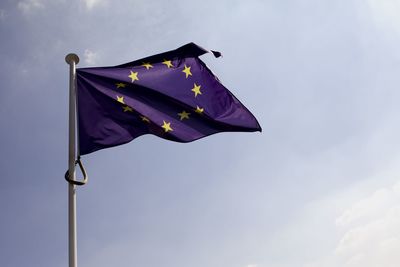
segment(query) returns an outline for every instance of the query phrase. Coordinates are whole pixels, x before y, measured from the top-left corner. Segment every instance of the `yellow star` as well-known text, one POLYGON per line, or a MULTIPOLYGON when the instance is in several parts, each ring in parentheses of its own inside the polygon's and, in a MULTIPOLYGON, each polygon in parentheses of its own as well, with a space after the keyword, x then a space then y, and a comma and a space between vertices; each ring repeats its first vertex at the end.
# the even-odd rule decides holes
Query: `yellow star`
POLYGON ((192 76, 191 69, 190 71, 191 67, 189 66, 188 68, 185 63, 184 68, 185 69, 181 72, 184 72, 186 74, 186 78, 188 78, 188 76, 192 76))
POLYGON ((177 114, 180 116, 180 120, 186 119, 190 119, 189 118, 190 113, 185 112, 187 111, 182 111, 182 112, 177 114))
POLYGON ((173 130, 170 125, 172 123, 168 122, 168 123, 163 120, 163 125, 160 127, 164 128, 164 130, 166 133, 170 131, 174 131, 173 130))
POLYGON ((125 104, 124 101, 124 97, 123 96, 119 97, 117 94, 117 101, 123 104, 125 104))
POLYGON ((143 122, 150 123, 150 121, 147 117, 143 116, 140 116, 140 118, 141 118, 143 122))
POLYGON ((173 65, 171 61, 172 60, 168 60, 164 59, 165 60, 161 63, 164 64, 169 68, 173 67, 173 65))
POLYGON ((199 93, 201 95, 202 94, 200 90, 201 86, 200 85, 196 85, 196 83, 194 83, 194 88, 191 89, 191 92, 192 90, 195 94, 195 96, 196 98, 199 93))
POLYGON ((124 112, 130 111, 128 112, 133 112, 133 109, 129 106, 125 105, 127 106, 123 106, 123 108, 124 112))
POLYGON ((138 76, 138 72, 134 72, 130 71, 130 75, 128 77, 132 79, 131 83, 132 81, 132 84, 135 80, 139 80, 138 76))
POLYGON ((152 68, 154 67, 149 63, 147 63, 143 62, 143 64, 141 66, 145 67, 148 71, 151 67, 152 68))
POLYGON ((201 114, 203 113, 204 109, 205 108, 200 108, 198 105, 195 110, 196 113, 201 114))
POLYGON ((126 86, 126 84, 124 83, 116 83, 115 86, 116 84, 117 88, 125 88, 126 86))

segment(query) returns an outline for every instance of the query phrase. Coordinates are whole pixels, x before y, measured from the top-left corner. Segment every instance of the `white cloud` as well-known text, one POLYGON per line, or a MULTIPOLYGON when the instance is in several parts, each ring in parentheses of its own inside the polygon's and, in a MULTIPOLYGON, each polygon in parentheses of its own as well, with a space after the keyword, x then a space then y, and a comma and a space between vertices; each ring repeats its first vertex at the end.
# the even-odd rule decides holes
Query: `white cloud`
POLYGON ((97 6, 101 5, 105 3, 105 0, 81 0, 84 2, 85 6, 88 10, 90 10, 97 6))
POLYGON ((88 49, 87 48, 84 52, 84 62, 89 65, 95 65, 97 63, 98 55, 98 54, 88 49))
POLYGON ((349 267, 374 267, 378 266, 393 267, 397 267, 400 261, 400 224, 400 181, 393 186, 379 189, 366 197, 358 200, 342 213, 336 220, 336 229, 343 234, 336 246, 335 250, 326 257, 306 266, 313 266, 334 267, 338 266, 349 267))
POLYGON ((40 0, 23 0, 25 1, 20 1, 17 6, 19 10, 20 10, 25 14, 27 14, 33 11, 34 10, 36 10, 44 8, 44 5, 42 1, 40 0))
POLYGON ((398 183, 390 188, 379 189, 367 198, 363 199, 356 203, 341 216, 337 220, 338 225, 347 228, 347 230, 337 246, 335 253, 344 259, 345 265, 350 267, 389 266, 397 266, 400 261, 400 255, 398 252, 400 248, 400 209, 400 183, 398 183))
POLYGON ((400 2, 397 0, 368 0, 369 8, 375 23, 381 30, 385 31, 389 31, 393 32, 394 31, 400 34, 400 18, 398 15, 400 11, 400 2))
POLYGON ((339 226, 346 226, 358 220, 362 220, 368 218, 372 219, 376 217, 377 213, 383 212, 381 209, 384 204, 389 201, 390 193, 387 188, 383 188, 376 191, 369 197, 361 200, 356 203, 350 208, 345 211, 342 215, 337 218, 336 223, 339 226))

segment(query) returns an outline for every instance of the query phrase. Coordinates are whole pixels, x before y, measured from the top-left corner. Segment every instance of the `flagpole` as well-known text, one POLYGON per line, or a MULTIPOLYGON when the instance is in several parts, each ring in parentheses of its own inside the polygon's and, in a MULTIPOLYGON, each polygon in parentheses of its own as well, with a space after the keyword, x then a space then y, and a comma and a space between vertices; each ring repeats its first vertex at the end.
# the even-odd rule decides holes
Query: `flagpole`
MULTIPOLYGON (((79 57, 75 54, 69 54, 65 57, 65 61, 69 64, 70 69, 69 90, 69 138, 68 161, 68 175, 70 180, 75 181, 76 179, 75 165, 76 153, 76 82, 76 65, 79 61, 79 57)), ((68 230, 69 236, 68 240, 69 246, 69 267, 77 267, 77 243, 76 220, 76 186, 72 183, 68 183, 68 230)))

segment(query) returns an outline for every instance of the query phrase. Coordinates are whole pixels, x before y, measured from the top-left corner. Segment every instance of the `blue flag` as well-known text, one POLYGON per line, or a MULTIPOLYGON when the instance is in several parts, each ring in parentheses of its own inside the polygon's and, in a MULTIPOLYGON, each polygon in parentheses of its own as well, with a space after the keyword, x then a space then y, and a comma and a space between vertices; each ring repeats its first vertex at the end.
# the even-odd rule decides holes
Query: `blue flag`
MULTIPOLYGON (((100 149, 119 145, 129 142, 139 136, 146 134, 152 134, 168 140, 180 142, 190 142, 209 135, 220 132, 248 132, 261 131, 261 127, 255 118, 244 105, 223 86, 216 77, 199 58, 202 54, 210 52, 192 43, 190 43, 177 49, 117 66, 109 67, 81 68, 77 69, 77 98, 79 149, 81 155, 90 153, 100 149)), ((221 56, 219 52, 211 51, 217 57, 221 56)))

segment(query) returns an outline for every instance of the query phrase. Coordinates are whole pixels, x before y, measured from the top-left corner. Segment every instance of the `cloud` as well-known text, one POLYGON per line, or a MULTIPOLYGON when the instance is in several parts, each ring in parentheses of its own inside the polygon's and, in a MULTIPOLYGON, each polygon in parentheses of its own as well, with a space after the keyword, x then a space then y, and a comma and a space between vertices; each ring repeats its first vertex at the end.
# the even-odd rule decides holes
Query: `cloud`
POLYGON ((105 0, 82 0, 84 3, 86 8, 89 10, 93 9, 95 7, 105 3, 105 0))
POLYGON ((383 188, 376 191, 369 197, 361 200, 356 203, 350 208, 345 211, 342 215, 337 218, 336 223, 339 226, 346 226, 355 223, 359 220, 362 220, 368 218, 372 219, 377 216, 377 213, 382 212, 381 208, 387 202, 388 202, 391 195, 389 190, 387 188, 383 188))
POLYGON ((351 267, 387 266, 397 266, 400 261, 400 255, 398 252, 400 249, 400 219, 400 182, 389 188, 383 188, 378 190, 371 195, 359 201, 347 210, 336 220, 339 227, 348 228, 340 241, 334 253, 344 259, 345 266, 351 267))
POLYGON ((378 28, 383 31, 396 32, 400 35, 400 18, 398 15, 400 11, 400 2, 397 0, 369 0, 367 1, 369 8, 370 12, 374 21, 378 28))
POLYGON ((25 14, 31 13, 32 11, 44 8, 44 6, 43 1, 39 0, 23 0, 25 1, 20 1, 17 6, 19 10, 25 14))
POLYGON ((342 213, 336 220, 336 230, 342 233, 335 249, 327 257, 307 266, 314 266, 333 267, 337 266, 350 267, 374 267, 378 266, 393 267, 397 267, 400 260, 400 228, 400 182, 397 182, 395 185, 377 190, 371 194, 355 202, 342 213))
POLYGON ((98 55, 98 54, 88 49, 87 48, 84 52, 84 62, 89 65, 95 65, 97 63, 98 55))

